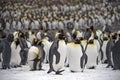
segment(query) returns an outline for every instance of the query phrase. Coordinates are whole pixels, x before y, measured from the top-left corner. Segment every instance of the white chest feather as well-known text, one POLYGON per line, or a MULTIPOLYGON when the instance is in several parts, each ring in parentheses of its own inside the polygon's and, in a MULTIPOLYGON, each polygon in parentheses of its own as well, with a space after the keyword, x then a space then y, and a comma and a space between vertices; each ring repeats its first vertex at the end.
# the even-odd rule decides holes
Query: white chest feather
POLYGON ((56 57, 54 55, 53 57, 53 67, 55 71, 57 71, 63 68, 65 63, 66 55, 67 52, 66 49, 67 51, 65 41, 61 40, 60 42, 59 40, 58 46, 59 44, 58 49, 58 51, 60 55, 60 59, 58 64, 56 64, 56 59, 55 61, 56 57))
POLYGON ((21 49, 19 44, 16 48, 16 44, 15 46, 14 41, 11 45, 11 59, 10 63, 12 66, 17 65, 19 65, 21 60, 20 53, 20 51, 21 49))

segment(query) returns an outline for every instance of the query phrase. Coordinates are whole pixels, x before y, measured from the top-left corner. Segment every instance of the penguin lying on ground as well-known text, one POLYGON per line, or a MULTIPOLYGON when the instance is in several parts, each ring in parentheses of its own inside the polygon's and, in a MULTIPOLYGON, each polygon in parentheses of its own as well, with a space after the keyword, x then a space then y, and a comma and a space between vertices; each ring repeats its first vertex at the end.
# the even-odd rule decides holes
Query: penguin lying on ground
POLYGON ((59 33, 57 36, 58 36, 58 40, 57 38, 53 43, 50 48, 49 57, 49 71, 46 73, 51 73, 53 71, 57 74, 59 74, 65 70, 61 70, 64 66, 65 65, 66 53, 66 48, 65 37, 63 33, 59 33))

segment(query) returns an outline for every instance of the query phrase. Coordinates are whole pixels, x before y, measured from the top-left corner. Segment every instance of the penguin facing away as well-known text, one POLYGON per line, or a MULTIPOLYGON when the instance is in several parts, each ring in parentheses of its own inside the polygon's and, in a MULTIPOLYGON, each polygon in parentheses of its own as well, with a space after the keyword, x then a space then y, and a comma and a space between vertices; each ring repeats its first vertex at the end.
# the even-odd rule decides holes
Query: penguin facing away
POLYGON ((48 72, 46 73, 51 73, 53 71, 57 73, 55 74, 59 74, 65 70, 61 70, 64 66, 65 65, 66 53, 66 44, 64 38, 65 40, 65 38, 64 34, 60 33, 59 35, 58 33, 58 39, 56 39, 53 43, 50 48, 49 57, 49 65, 50 67, 48 72))
POLYGON ((82 48, 80 44, 80 40, 76 40, 75 42, 71 44, 71 50, 69 51, 71 51, 69 55, 69 64, 71 72, 77 72, 82 71, 82 67, 83 68, 81 63, 82 59, 81 61, 83 55, 82 48))
POLYGON ((67 48, 66 46, 67 50, 66 57, 65 66, 68 67, 69 67, 69 58, 71 51, 72 46, 71 45, 75 43, 72 41, 68 43, 67 42, 67 46, 66 44, 67 48))
POLYGON ((94 45, 94 40, 90 40, 88 43, 86 50, 87 59, 86 68, 90 69, 94 69, 96 67, 97 63, 98 59, 97 61, 98 56, 97 47, 95 43, 94 45))

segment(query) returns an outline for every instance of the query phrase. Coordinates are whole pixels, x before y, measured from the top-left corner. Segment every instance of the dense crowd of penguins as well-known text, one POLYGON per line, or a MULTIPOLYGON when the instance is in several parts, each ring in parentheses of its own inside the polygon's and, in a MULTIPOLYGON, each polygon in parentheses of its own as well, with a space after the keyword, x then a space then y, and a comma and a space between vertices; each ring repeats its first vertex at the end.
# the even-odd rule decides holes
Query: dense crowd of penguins
POLYGON ((31 71, 38 70, 43 70, 42 65, 45 64, 49 64, 49 71, 46 73, 54 72, 57 74, 59 74, 64 71, 63 68, 64 66, 69 67, 71 72, 75 72, 84 71, 84 69, 94 69, 96 68, 98 64, 109 64, 105 67, 109 68, 110 67, 114 69, 112 70, 116 70, 120 69, 120 30, 114 31, 113 32, 110 28, 114 22, 118 22, 120 21, 119 16, 120 16, 119 12, 119 8, 118 6, 112 7, 110 3, 104 2, 106 3, 100 3, 96 5, 88 4, 83 5, 85 4, 80 3, 77 5, 63 5, 58 7, 55 5, 49 7, 45 6, 41 7, 38 2, 37 6, 36 4, 32 2, 24 3, 17 2, 13 4, 12 2, 6 2, 0 6, 1 11, 0 12, 1 19, 0 24, 1 24, 0 31, 0 56, 1 56, 0 60, 2 63, 2 69, 8 69, 13 68, 22 67, 22 65, 29 65, 31 71))
POLYGON ((45 5, 41 5, 42 2, 38 0, 23 0, 23 2, 16 2, 12 1, 8 2, 1 1, 0 4, 0 15, 2 19, 2 22, 4 19, 4 28, 6 28, 6 30, 21 30, 30 28, 33 29, 39 29, 42 27, 45 29, 51 29, 49 30, 56 29, 63 29, 67 27, 75 27, 75 29, 82 29, 90 26, 93 25, 99 28, 104 27, 102 26, 106 27, 107 25, 107 30, 109 30, 109 27, 114 27, 113 24, 119 23, 120 19, 120 9, 119 5, 111 5, 113 4, 105 1, 107 0, 102 0, 105 2, 97 2, 97 1, 93 3, 78 2, 78 3, 73 5, 67 4, 61 4, 45 5), (8 27, 5 27, 6 26, 8 27))

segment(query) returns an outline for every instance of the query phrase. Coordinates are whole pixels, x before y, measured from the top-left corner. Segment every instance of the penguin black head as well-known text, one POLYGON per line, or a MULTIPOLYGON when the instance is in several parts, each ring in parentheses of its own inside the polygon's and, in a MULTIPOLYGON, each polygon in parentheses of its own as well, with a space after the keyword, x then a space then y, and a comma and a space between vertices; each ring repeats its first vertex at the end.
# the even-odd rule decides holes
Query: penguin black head
POLYGON ((43 46, 42 41, 43 40, 39 41, 38 41, 37 45, 42 46, 43 46))
POLYGON ((94 44, 94 40, 92 39, 88 41, 88 44, 94 44))
POLYGON ((86 32, 87 32, 91 29, 88 28, 86 28, 86 32))
POLYGON ((93 31, 94 31, 94 26, 90 26, 90 30, 93 31))
POLYGON ((35 38, 33 40, 33 45, 37 45, 38 44, 38 40, 39 39, 35 38))
POLYGON ((31 30, 30 26, 28 29, 29 30, 31 30))
POLYGON ((112 39, 115 40, 117 39, 117 35, 112 35, 112 39))
POLYGON ((72 36, 74 40, 76 39, 77 35, 77 31, 75 31, 72 36))
POLYGON ((23 32, 21 31, 19 31, 18 36, 21 38, 25 38, 25 36, 23 32))
POLYGON ((31 30, 31 34, 34 34, 33 30, 32 32, 31 30))
POLYGON ((18 38, 16 38, 15 40, 16 48, 20 43, 20 42, 18 38))
POLYGON ((61 33, 58 35, 58 39, 63 40, 65 40, 65 35, 61 33))
POLYGON ((120 39, 120 34, 118 34, 118 35, 120 39))
POLYGON ((98 37, 99 36, 94 36, 94 40, 95 38, 97 41, 98 37))
POLYGON ((82 37, 79 38, 81 42, 83 40, 85 39, 82 37))
POLYGON ((9 34, 7 37, 7 39, 10 43, 11 42, 15 39, 14 38, 13 34, 9 34))
POLYGON ((3 32, 0 37, 3 39, 6 38, 7 34, 3 32))
POLYGON ((111 34, 108 34, 108 38, 111 38, 111 34))
POLYGON ((109 39, 106 37, 104 37, 103 40, 106 41, 109 39))
POLYGON ((80 44, 80 39, 76 39, 75 42, 75 44, 80 44))

